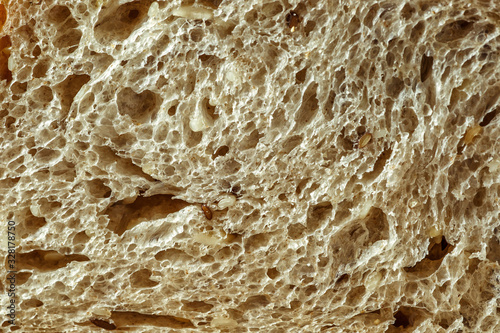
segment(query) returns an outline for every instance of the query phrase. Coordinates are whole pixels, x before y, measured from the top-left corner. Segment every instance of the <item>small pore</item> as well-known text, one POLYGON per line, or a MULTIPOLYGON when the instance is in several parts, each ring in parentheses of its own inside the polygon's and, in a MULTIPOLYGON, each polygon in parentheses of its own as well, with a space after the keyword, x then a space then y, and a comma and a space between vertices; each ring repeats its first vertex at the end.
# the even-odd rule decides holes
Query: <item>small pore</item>
POLYGON ((401 16, 406 20, 410 19, 412 16, 416 11, 416 9, 412 7, 408 2, 402 9, 401 12, 401 16))
POLYGON ((218 157, 225 156, 229 151, 229 147, 224 145, 224 146, 219 147, 212 156, 212 159, 216 159, 218 157))
POLYGON ((397 77, 393 77, 387 81, 386 84, 386 91, 388 95, 394 99, 396 99, 402 91, 404 88, 404 81, 397 77))
POLYGON ((351 277, 347 274, 343 274, 339 276, 335 282, 335 286, 337 287, 344 286, 346 285, 350 278, 351 277))
MULTIPOLYGON (((473 199, 473 202, 474 206, 479 207, 483 205, 484 204, 484 200, 486 196, 486 189, 483 187, 481 187, 477 192, 473 199)), ((499 254, 500 256, 500 251, 499 254)))
POLYGON ((176 107, 178 106, 175 105, 171 106, 168 110, 168 112, 169 116, 174 116, 176 113, 176 107))
POLYGON ((429 57, 424 54, 422 57, 421 61, 420 74, 421 82, 425 82, 428 79, 432 72, 433 62, 433 58, 434 57, 430 56, 429 57))
POLYGON ((266 273, 269 278, 274 280, 275 279, 280 275, 280 272, 275 268, 271 268, 267 270, 267 273, 266 273))
POLYGON ((231 193, 237 197, 240 197, 242 193, 241 192, 241 186, 239 185, 235 185, 231 187, 230 193, 231 193))

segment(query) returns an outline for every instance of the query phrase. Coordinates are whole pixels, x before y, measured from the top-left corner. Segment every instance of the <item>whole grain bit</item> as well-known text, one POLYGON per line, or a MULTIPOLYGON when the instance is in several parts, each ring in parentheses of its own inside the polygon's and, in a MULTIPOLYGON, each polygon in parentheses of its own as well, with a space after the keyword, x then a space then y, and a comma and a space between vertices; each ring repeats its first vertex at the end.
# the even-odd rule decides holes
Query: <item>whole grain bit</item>
POLYGON ((370 142, 372 138, 372 134, 368 133, 366 133, 360 138, 359 143, 359 148, 363 148, 364 147, 370 142))
POLYGON ((208 220, 211 220, 212 218, 212 212, 208 206, 204 204, 202 204, 201 207, 202 211, 204 212, 205 216, 208 220))
POLYGON ((482 127, 479 125, 474 125, 473 127, 469 128, 466 132, 464 136, 464 143, 467 144, 467 145, 472 143, 477 135, 479 135, 482 130, 482 127))

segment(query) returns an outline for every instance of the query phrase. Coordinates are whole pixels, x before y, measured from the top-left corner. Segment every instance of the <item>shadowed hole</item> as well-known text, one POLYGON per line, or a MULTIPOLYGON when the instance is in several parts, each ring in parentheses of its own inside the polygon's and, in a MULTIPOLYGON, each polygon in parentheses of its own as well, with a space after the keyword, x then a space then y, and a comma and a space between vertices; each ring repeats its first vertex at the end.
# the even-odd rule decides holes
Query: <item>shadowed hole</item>
POLYGON ((394 315, 395 321, 393 325, 396 327, 401 327, 405 328, 409 326, 410 326, 410 322, 408 318, 403 312, 399 311, 397 311, 394 315))
POLYGON ((27 282, 32 275, 32 273, 30 272, 19 272, 16 276, 16 284, 18 285, 22 285, 27 282))
POLYGON ((210 311, 213 307, 213 305, 206 303, 202 301, 182 301, 183 305, 182 310, 185 311, 189 311, 205 313, 210 311))
POLYGON ((249 310, 255 309, 259 308, 264 307, 270 303, 269 297, 265 295, 255 295, 257 296, 252 296, 247 298, 247 300, 239 305, 238 308, 244 311, 249 310))
POLYGON ((303 69, 296 73, 296 79, 297 83, 303 83, 305 80, 307 73, 307 67, 303 68, 303 69))
POLYGON ((477 192, 475 196, 474 195, 473 204, 477 207, 479 207, 483 205, 484 204, 484 200, 486 196, 486 189, 483 187, 481 187, 477 192))
POLYGON ((122 41, 128 38, 134 30, 136 30, 146 16, 149 8, 153 0, 143 0, 139 1, 133 1, 125 3, 115 9, 111 9, 103 8, 96 24, 94 27, 94 31, 96 38, 99 42, 104 44, 113 41, 122 41))
POLYGON ((123 89, 118 93, 117 98, 118 110, 120 114, 130 116, 132 120, 137 122, 142 123, 154 118, 160 107, 162 100, 158 95, 148 90, 144 90, 142 93, 137 93, 129 87, 123 89))
POLYGON ((290 237, 292 239, 299 239, 303 237, 304 236, 307 229, 303 224, 299 223, 295 223, 288 226, 288 237, 290 237))
POLYGON ((416 11, 416 9, 412 7, 412 5, 408 3, 402 8, 401 12, 401 16, 406 20, 412 17, 412 16, 416 11))
POLYGON ((75 97, 78 93, 84 84, 86 84, 90 79, 90 75, 74 75, 69 76, 63 81, 55 86, 56 92, 61 102, 61 110, 64 117, 69 111, 75 97))
POLYGON ((147 326, 164 327, 180 329, 191 328, 196 328, 193 324, 189 319, 167 315, 156 315, 144 314, 136 312, 128 311, 113 311, 111 317, 110 317, 116 325, 118 327, 122 329, 125 327, 140 327, 147 326))
POLYGON ((47 72, 49 67, 49 63, 45 61, 41 61, 34 67, 33 72, 33 77, 36 78, 40 78, 45 76, 47 72))
POLYGON ((474 23, 469 21, 463 20, 459 20, 446 24, 436 35, 436 40, 440 42, 449 43, 465 37, 473 28, 474 23))
POLYGON ((319 109, 318 105, 317 94, 316 96, 317 84, 315 83, 311 83, 306 90, 303 96, 303 99, 299 109, 296 114, 296 127, 301 128, 310 124, 315 117, 318 110, 319 109))
POLYGON ((123 200, 115 203, 106 209, 104 214, 109 216, 110 221, 107 228, 121 236, 126 230, 131 229, 140 223, 157 219, 163 218, 188 206, 190 204, 180 199, 172 199, 173 195, 160 194, 149 197, 138 197, 133 203, 126 203, 123 200))
POLYGON ((217 157, 224 156, 229 152, 229 147, 224 145, 224 146, 219 147, 216 151, 212 156, 212 159, 216 159, 217 157))
POLYGON ((415 43, 416 42, 422 37, 426 29, 425 21, 419 21, 413 28, 410 34, 410 40, 415 43))
POLYGON ((24 307, 30 308, 34 308, 38 307, 43 306, 44 303, 41 301, 35 298, 31 298, 23 302, 22 305, 24 307))
POLYGON ((177 106, 175 105, 171 106, 168 110, 169 117, 170 116, 174 116, 176 114, 176 110, 177 106))
POLYGON ((103 180, 99 179, 95 179, 86 183, 86 186, 90 195, 96 198, 106 198, 110 197, 111 193, 111 189, 103 183, 103 180))
POLYGON ((130 10, 128 14, 128 18, 131 20, 132 20, 136 19, 139 15, 140 12, 138 10, 134 9, 132 10, 130 10))
POLYGON ((24 221, 23 226, 28 233, 33 234, 35 233, 47 223, 44 217, 37 217, 32 214, 31 211, 28 210, 24 219, 24 221))
POLYGON ((134 272, 130 277, 131 286, 134 288, 150 288, 155 286, 159 284, 159 282, 154 281, 150 280, 152 273, 150 270, 146 269, 141 269, 141 270, 134 272))
POLYGON ((7 80, 9 83, 12 79, 12 72, 9 70, 8 65, 8 61, 10 56, 10 52, 7 51, 8 49, 11 45, 11 41, 10 37, 7 35, 0 38, 0 80, 7 80))
POLYGON ((368 172, 363 175, 363 181, 368 181, 373 180, 379 176, 385 168, 387 160, 389 159, 393 151, 389 148, 387 148, 380 154, 375 163, 372 171, 368 172))
POLYGON ((163 250, 159 252, 155 255, 155 259, 159 261, 163 261, 166 260, 172 263, 178 263, 185 264, 193 259, 193 257, 189 255, 185 252, 181 250, 177 249, 166 249, 168 250, 163 250))
POLYGON ((500 111, 500 107, 497 107, 496 109, 486 114, 483 118, 479 125, 483 127, 487 126, 495 117, 500 111))
POLYGON ((35 250, 27 253, 18 253, 17 258, 16 268, 19 270, 24 269, 33 269, 45 272, 50 271, 56 270, 65 266, 74 261, 89 261, 89 258, 86 256, 78 254, 64 255, 54 251, 35 250))
POLYGON ((260 134, 258 130, 255 130, 243 138, 240 145, 240 149, 241 151, 249 149, 255 148, 258 143, 260 140, 264 135, 260 134))
POLYGON ((404 81, 397 77, 392 77, 387 81, 386 86, 386 92, 390 97, 394 98, 394 99, 398 97, 401 92, 404 88, 404 81))
POLYGON ((283 143, 283 148, 282 152, 285 154, 289 154, 293 149, 301 144, 303 140, 303 137, 300 135, 294 135, 294 136, 287 138, 283 143))
POLYGON ((267 245, 271 237, 271 235, 265 233, 261 233, 261 234, 252 235, 245 240, 245 251, 250 252, 251 252, 267 245))
POLYGON ((73 237, 73 244, 75 245, 79 244, 83 244, 87 243, 90 239, 90 238, 86 233, 85 231, 82 231, 78 233, 73 237))
POLYGON ((116 325, 105 320, 94 318, 93 318, 89 320, 89 321, 96 326, 102 328, 106 330, 114 330, 118 327, 116 325))
POLYGON ((495 232, 498 236, 494 235, 491 237, 488 243, 488 249, 486 257, 490 260, 494 262, 496 262, 500 264, 500 235, 497 230, 499 229, 497 228, 496 227, 495 232))
POLYGON ((420 67, 420 76, 421 82, 425 82, 428 79, 432 72, 433 61, 433 57, 429 55, 429 57, 424 54, 422 57, 420 67))
POLYGON ((280 275, 279 271, 275 268, 272 268, 268 269, 266 274, 267 274, 269 278, 274 280, 276 278, 280 275))
POLYGON ((425 277, 430 275, 436 271, 440 266, 442 261, 446 255, 452 251, 454 247, 448 243, 444 235, 441 240, 437 243, 431 240, 431 244, 429 244, 429 248, 428 253, 425 258, 418 262, 412 267, 405 267, 404 270, 408 273, 417 277, 425 277))
POLYGON ((61 23, 65 21, 70 15, 71 17, 71 12, 68 7, 59 5, 56 5, 49 10, 48 15, 48 20, 53 23, 61 23))
POLYGON ((326 223, 332 214, 333 207, 330 202, 323 202, 309 208, 308 212, 307 221, 306 223, 308 231, 313 231, 318 229, 322 225, 326 223))

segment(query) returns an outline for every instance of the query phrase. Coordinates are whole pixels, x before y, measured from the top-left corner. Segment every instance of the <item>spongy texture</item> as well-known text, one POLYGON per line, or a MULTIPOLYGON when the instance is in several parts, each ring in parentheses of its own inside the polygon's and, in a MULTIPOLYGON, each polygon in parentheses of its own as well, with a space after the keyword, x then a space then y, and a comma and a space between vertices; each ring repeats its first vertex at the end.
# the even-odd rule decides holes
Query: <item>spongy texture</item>
MULTIPOLYGON (((494 0, 438 1, 276 0, 228 1, 24 0, 9 2, 0 42, 0 198, 4 230, 8 220, 16 221, 17 314, 15 327, 4 321, 4 330, 52 332, 99 332, 104 330, 158 332, 500 332, 500 115, 500 3, 494 0)), ((2 231, 3 273, 7 273, 6 231, 2 231)), ((8 304, 6 281, 2 281, 1 304, 8 304)))

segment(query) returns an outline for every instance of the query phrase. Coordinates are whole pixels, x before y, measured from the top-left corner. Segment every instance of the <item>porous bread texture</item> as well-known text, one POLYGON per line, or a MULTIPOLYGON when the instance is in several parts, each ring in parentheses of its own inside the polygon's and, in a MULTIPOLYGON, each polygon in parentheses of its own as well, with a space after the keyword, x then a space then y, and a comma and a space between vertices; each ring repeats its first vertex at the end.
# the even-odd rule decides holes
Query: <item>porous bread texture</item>
MULTIPOLYGON (((1 148, 2 256, 7 258, 6 229, 9 218, 17 223, 17 327, 3 323, 4 331, 100 332, 105 330, 155 332, 500 332, 500 230, 499 226, 500 170, 500 3, 496 1, 285 1, 202 1, 24 0, 3 2, 8 14, 2 31, 4 64, 0 86, 1 148), (200 204, 206 204, 212 214, 204 214, 200 204), (290 21, 291 10, 300 20, 290 21)), ((8 304, 5 280, 1 281, 1 304, 8 304)))

